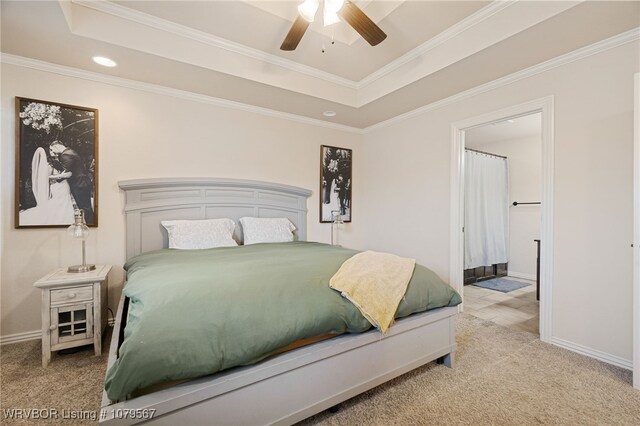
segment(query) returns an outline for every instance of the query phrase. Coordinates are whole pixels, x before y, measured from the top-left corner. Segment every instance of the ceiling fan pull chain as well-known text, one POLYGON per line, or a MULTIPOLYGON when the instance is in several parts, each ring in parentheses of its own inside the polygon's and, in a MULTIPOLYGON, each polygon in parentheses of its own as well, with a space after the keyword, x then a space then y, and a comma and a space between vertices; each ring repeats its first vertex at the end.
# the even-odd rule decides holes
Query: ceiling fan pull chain
POLYGON ((324 53, 325 53, 325 49, 326 50, 324 41, 323 40, 321 52, 324 53))
POLYGON ((332 27, 331 43, 333 46, 335 43, 334 37, 335 33, 335 29, 333 28, 332 27))

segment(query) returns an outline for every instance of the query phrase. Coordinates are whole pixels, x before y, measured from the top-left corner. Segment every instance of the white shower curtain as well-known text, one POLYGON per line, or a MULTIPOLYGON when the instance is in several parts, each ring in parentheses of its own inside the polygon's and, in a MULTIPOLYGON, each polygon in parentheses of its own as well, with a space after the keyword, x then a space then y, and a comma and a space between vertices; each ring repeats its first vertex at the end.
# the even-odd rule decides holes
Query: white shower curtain
POLYGON ((509 233, 508 187, 508 168, 506 159, 466 150, 465 160, 465 269, 508 262, 508 237, 509 233))

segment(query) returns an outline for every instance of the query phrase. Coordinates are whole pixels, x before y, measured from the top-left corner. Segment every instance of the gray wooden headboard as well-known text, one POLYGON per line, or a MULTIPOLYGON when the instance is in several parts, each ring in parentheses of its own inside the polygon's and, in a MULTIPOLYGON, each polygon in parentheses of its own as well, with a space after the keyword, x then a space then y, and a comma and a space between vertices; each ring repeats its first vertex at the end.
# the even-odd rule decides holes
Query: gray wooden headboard
POLYGON ((129 259, 137 254, 168 247, 168 239, 166 231, 161 224, 161 220, 188 219, 231 218, 236 222, 235 239, 242 243, 242 231, 238 219, 245 216, 258 217, 287 217, 297 228, 295 235, 297 240, 306 240, 307 199, 311 194, 310 190, 286 185, 256 181, 219 178, 152 178, 119 181, 119 186, 126 194, 125 205, 126 227, 126 258, 129 259))

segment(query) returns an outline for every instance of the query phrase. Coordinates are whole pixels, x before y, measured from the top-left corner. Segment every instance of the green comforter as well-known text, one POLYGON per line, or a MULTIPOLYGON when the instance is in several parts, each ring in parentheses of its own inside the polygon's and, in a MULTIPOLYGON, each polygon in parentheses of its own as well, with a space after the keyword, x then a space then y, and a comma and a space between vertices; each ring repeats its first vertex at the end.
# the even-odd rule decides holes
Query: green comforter
MULTIPOLYGON (((254 363, 268 356, 276 350, 301 339, 332 333, 362 332, 372 327, 355 306, 329 287, 329 281, 344 261, 358 252, 325 244, 306 242, 292 242, 197 250, 161 250, 140 255, 127 262, 128 280, 124 292, 130 299, 128 318, 118 359, 108 372, 105 387, 110 400, 119 400, 136 391, 165 381, 192 378, 217 372, 231 367, 254 363)), ((396 318, 437 307, 458 305, 461 300, 458 294, 428 269, 417 265, 404 298, 399 305, 396 318)))

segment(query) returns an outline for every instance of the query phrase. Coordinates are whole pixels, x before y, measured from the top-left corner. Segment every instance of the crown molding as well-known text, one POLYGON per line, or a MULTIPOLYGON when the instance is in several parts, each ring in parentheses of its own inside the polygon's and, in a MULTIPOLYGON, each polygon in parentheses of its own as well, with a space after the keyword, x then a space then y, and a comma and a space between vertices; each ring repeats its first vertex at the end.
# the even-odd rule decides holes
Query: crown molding
POLYGON ((424 43, 384 66, 356 83, 356 88, 360 89, 387 75, 401 67, 425 54, 456 36, 496 14, 515 3, 518 0, 511 0, 507 1, 495 1, 486 6, 455 24, 424 43))
POLYGON ((199 102, 254 113, 357 134, 365 134, 394 125, 430 111, 438 109, 462 100, 469 98, 570 63, 640 39, 640 26, 631 30, 517 72, 438 101, 434 102, 413 110, 367 127, 363 129, 256 106, 153 84, 102 74, 5 53, 1 53, 0 62, 8 64, 106 84, 199 102))
POLYGON ((142 12, 108 1, 84 0, 71 0, 72 3, 153 28, 203 43, 287 69, 351 89, 356 89, 357 83, 351 80, 275 55, 253 48, 198 30, 142 12))
POLYGON ((1 52, 0 63, 17 66, 100 83, 167 96, 174 97, 191 101, 278 118, 315 126, 359 134, 363 133, 362 129, 340 124, 275 110, 220 98, 149 83, 142 82, 61 65, 1 52))
POLYGON ((452 32, 445 31, 444 37, 437 37, 434 43, 428 43, 424 48, 429 50, 400 65, 392 71, 373 80, 369 80, 368 84, 357 90, 357 107, 365 105, 428 76, 432 75, 454 64, 493 46, 578 5, 585 0, 557 1, 540 1, 536 2, 516 0, 505 2, 493 2, 485 9, 480 10, 460 26, 456 26, 452 32))
POLYGON ((142 12, 108 1, 86 0, 71 0, 72 3, 134 22, 220 48, 304 74, 352 89, 358 89, 366 86, 397 69, 488 18, 508 7, 519 0, 495 1, 467 17, 421 45, 396 59, 359 81, 352 80, 308 66, 256 49, 198 30, 142 12))
MULTIPOLYGON (((123 30, 128 27, 136 43, 128 47, 184 62, 327 100, 351 107, 359 108, 457 61, 567 9, 583 0, 576 0, 532 7, 530 2, 518 0, 496 0, 453 25, 431 39, 358 81, 352 80, 306 65, 198 30, 109 1, 101 0, 57 0, 68 5, 67 9, 85 10, 122 20, 123 30), (150 46, 142 41, 153 35, 147 31, 160 31, 168 37, 175 37, 176 45, 183 45, 181 53, 172 52, 168 43, 150 46), (275 73, 263 73, 263 62, 294 73, 286 77, 275 73), (478 35, 486 33, 491 34, 485 43, 477 43, 478 35), (203 46, 212 47, 212 55, 204 55, 203 46), (184 47, 186 41, 195 43, 189 48, 184 47), (501 21, 507 21, 510 25, 501 25, 501 21), (227 55, 224 60, 217 55, 227 55), (443 49, 451 52, 443 55, 443 49)), ((82 14, 75 14, 76 23, 68 10, 65 14, 72 32, 85 37, 97 37, 97 39, 126 47, 122 39, 106 38, 92 30, 91 20, 83 24, 82 14)))
POLYGON ((456 94, 449 97, 426 105, 384 121, 375 124, 362 129, 365 134, 394 125, 420 115, 460 101, 519 81, 570 63, 623 45, 630 42, 640 40, 640 26, 633 29, 546 61, 473 88, 456 94))
POLYGON ((396 59, 359 81, 354 81, 259 50, 201 31, 108 1, 84 0, 71 0, 72 3, 170 33, 184 37, 259 60, 352 89, 359 89, 366 86, 401 67, 407 63, 427 53, 436 47, 510 6, 520 0, 495 1, 448 28, 433 38, 396 59))

